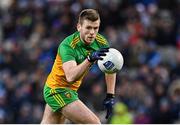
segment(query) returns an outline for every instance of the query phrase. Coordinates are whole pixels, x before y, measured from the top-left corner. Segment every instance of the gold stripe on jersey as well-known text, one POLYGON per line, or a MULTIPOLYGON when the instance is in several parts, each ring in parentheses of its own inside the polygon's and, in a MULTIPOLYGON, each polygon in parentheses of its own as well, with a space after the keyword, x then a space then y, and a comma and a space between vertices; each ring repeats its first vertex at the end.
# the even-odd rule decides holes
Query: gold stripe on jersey
POLYGON ((73 39, 70 45, 71 46, 75 43, 78 38, 78 36, 77 36, 74 38, 73 39))
POLYGON ((102 36, 103 35, 98 34, 95 36, 98 37, 101 39, 107 40, 102 36))
POLYGON ((104 40, 97 38, 96 37, 97 42, 102 43, 100 44, 105 44, 106 46, 106 42, 104 40))
POLYGON ((75 48, 76 45, 80 40, 78 35, 77 37, 75 37, 70 45, 72 48, 75 48))
POLYGON ((107 40, 101 36, 99 35, 97 35, 96 38, 97 41, 103 44, 107 44, 107 40))
POLYGON ((73 39, 70 45, 76 44, 74 43, 78 40, 78 36, 77 36, 74 38, 73 39))
POLYGON ((97 33, 96 39, 99 43, 107 45, 107 40, 98 34, 97 33))
POLYGON ((77 40, 76 41, 72 46, 72 48, 76 48, 75 47, 79 41, 79 39, 77 40))

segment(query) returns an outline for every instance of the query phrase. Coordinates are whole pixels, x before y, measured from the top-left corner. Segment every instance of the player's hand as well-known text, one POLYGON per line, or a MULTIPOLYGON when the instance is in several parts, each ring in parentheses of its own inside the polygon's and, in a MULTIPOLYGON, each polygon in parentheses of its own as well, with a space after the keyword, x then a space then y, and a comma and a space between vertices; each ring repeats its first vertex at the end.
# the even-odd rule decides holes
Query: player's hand
POLYGON ((106 98, 104 99, 103 104, 104 108, 107 110, 106 117, 104 118, 108 119, 112 114, 113 108, 113 106, 115 103, 114 95, 112 94, 107 94, 106 98))
POLYGON ((109 48, 102 48, 98 50, 94 52, 93 52, 88 56, 87 57, 88 61, 90 62, 94 62, 98 60, 102 60, 103 58, 101 57, 106 55, 106 52, 109 52, 109 48))

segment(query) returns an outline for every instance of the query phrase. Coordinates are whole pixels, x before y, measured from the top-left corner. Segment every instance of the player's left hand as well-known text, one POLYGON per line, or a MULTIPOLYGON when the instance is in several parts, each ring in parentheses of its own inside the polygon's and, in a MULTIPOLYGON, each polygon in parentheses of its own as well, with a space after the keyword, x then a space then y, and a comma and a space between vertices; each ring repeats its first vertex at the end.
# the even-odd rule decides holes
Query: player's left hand
POLYGON ((103 102, 104 107, 107 111, 106 117, 104 118, 108 119, 112 114, 113 108, 113 106, 115 103, 114 95, 112 94, 107 94, 107 95, 103 102))

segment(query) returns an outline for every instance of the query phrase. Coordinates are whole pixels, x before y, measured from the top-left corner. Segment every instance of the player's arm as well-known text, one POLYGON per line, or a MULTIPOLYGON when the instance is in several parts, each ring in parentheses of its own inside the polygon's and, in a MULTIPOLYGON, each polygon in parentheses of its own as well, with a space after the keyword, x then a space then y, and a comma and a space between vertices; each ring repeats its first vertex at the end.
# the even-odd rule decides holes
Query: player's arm
POLYGON ((105 78, 107 89, 107 93, 111 94, 115 94, 115 89, 116 77, 116 73, 112 74, 105 74, 105 78))
POLYGON ((66 77, 66 79, 69 81, 67 82, 72 82, 77 80, 78 79, 88 70, 91 65, 92 64, 96 61, 100 59, 100 60, 104 58, 101 57, 106 55, 105 53, 109 51, 108 48, 100 48, 102 49, 93 52, 88 56, 87 57, 81 64, 77 65, 77 63, 73 60, 71 60, 67 62, 63 63, 63 69, 65 73, 66 77))
POLYGON ((115 98, 114 94, 115 96, 115 89, 116 77, 116 73, 112 74, 105 74, 105 78, 106 82, 107 90, 106 98, 104 99, 103 104, 105 108, 107 111, 106 117, 105 118, 107 119, 111 116, 113 108, 114 103, 115 105, 115 101, 114 96, 115 98))
POLYGON ((68 82, 73 82, 77 80, 82 76, 83 76, 86 71, 88 70, 91 65, 92 64, 99 59, 103 59, 102 58, 101 56, 105 56, 106 55, 105 52, 108 52, 108 48, 103 48, 94 52, 91 53, 81 64, 77 64, 75 60, 74 53, 73 49, 69 46, 65 45, 61 45, 59 50, 59 54, 61 55, 63 62, 63 68, 66 78, 68 82))
POLYGON ((66 78, 68 82, 72 82, 78 79, 88 70, 91 65, 91 61, 90 63, 86 58, 81 64, 77 65, 76 61, 73 60, 63 63, 63 69, 65 73, 66 78))

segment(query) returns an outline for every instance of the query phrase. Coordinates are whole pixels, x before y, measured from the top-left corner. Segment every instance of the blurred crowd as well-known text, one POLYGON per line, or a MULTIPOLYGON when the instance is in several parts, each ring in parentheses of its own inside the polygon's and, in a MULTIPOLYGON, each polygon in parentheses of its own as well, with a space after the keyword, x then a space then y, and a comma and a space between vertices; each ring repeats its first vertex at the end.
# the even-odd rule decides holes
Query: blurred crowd
POLYGON ((80 11, 85 8, 93 8, 99 11, 101 18, 101 22, 100 33, 104 34, 110 43, 110 46, 119 50, 123 55, 125 63, 122 70, 118 72, 116 88, 116 104, 114 108, 112 117, 108 120, 105 119, 105 112, 102 106, 102 102, 105 97, 105 83, 103 75, 96 65, 93 66, 89 73, 85 78, 79 92, 79 97, 90 109, 96 113, 103 123, 117 123, 129 124, 134 123, 138 124, 171 123, 180 123, 180 0, 0 0, 0 123, 15 123, 22 124, 34 123, 32 124, 40 123, 42 117, 45 104, 43 97, 43 87, 47 76, 51 69, 56 53, 58 45, 64 38, 72 33, 76 30, 77 17, 80 11))

